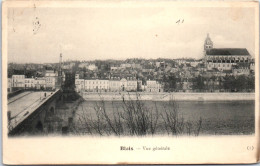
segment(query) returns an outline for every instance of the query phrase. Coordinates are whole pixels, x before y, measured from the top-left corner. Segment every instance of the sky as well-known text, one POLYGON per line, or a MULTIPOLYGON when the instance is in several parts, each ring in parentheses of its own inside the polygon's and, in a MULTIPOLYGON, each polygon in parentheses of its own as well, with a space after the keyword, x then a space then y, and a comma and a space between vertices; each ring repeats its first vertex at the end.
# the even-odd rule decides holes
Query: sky
POLYGON ((255 37, 254 8, 196 7, 198 8, 184 7, 180 8, 174 7, 148 7, 150 6, 142 7, 108 7, 104 8, 98 7, 70 8, 9 8, 8 13, 8 62, 23 63, 45 63, 58 62, 61 51, 63 55, 63 60, 76 60, 115 59, 140 58, 152 59, 161 58, 202 58, 204 41, 208 32, 210 36, 215 48, 246 48, 253 57, 254 55, 255 37), (179 19, 181 23, 176 23, 179 19))

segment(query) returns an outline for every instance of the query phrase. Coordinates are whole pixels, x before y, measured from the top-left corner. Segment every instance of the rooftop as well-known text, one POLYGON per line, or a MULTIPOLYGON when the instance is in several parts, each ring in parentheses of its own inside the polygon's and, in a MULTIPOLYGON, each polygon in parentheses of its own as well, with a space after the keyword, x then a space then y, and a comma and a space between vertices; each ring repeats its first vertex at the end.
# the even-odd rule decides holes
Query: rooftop
POLYGON ((224 56, 234 55, 238 56, 236 55, 240 56, 249 55, 249 53, 246 48, 212 48, 214 49, 210 49, 206 51, 207 56, 208 55, 217 56, 219 55, 224 56))

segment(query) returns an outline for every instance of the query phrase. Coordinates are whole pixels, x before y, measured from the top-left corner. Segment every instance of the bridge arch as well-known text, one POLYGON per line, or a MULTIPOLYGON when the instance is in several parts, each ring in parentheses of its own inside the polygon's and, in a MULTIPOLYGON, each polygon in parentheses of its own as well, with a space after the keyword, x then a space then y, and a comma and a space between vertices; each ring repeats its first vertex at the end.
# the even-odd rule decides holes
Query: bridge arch
POLYGON ((50 107, 49 111, 49 115, 52 116, 55 114, 55 109, 52 105, 52 107, 50 107))
POLYGON ((39 120, 36 124, 35 128, 37 132, 43 132, 43 125, 41 121, 39 120))

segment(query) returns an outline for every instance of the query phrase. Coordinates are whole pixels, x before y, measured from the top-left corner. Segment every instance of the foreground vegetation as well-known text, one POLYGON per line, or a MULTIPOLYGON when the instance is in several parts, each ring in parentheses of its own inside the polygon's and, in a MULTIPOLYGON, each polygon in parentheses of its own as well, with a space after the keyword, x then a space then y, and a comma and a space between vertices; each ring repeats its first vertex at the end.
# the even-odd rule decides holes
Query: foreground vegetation
POLYGON ((105 102, 102 98, 99 102, 95 103, 94 109, 94 113, 88 112, 88 108, 81 107, 81 111, 76 112, 77 116, 74 120, 74 124, 72 127, 72 131, 74 134, 85 135, 98 135, 102 136, 106 135, 127 136, 161 135, 193 135, 198 136, 200 133, 202 122, 202 117, 197 121, 189 121, 185 119, 180 113, 178 104, 172 99, 162 108, 157 106, 156 101, 152 107, 148 107, 141 99, 137 93, 136 96, 136 100, 131 99, 126 101, 122 96, 122 105, 120 109, 112 100, 112 111, 107 109, 105 102))

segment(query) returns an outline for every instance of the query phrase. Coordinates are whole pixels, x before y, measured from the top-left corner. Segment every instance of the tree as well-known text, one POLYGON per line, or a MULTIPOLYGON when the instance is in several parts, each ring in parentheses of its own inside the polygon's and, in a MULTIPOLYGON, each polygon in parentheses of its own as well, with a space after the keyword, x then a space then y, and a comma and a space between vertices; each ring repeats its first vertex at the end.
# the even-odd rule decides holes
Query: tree
POLYGON ((86 72, 87 70, 85 66, 83 68, 83 72, 86 72))
POLYGON ((225 90, 227 91, 231 91, 235 89, 236 87, 236 81, 234 76, 231 76, 227 75, 224 77, 224 81, 223 85, 225 90))
POLYGON ((176 77, 173 73, 173 75, 171 75, 168 77, 169 85, 170 90, 173 91, 175 88, 176 90, 176 85, 177 81, 176 77))
POLYGON ((168 75, 170 76, 163 75, 164 90, 165 91, 174 91, 176 89, 177 85, 177 79, 175 75, 174 74, 168 75))
POLYGON ((205 89, 204 80, 204 79, 201 75, 197 75, 199 76, 194 79, 193 80, 193 88, 194 90, 197 89, 201 91, 204 89, 205 89))
POLYGON ((250 90, 255 90, 255 77, 253 76, 248 76, 247 79, 247 89, 250 90))
POLYGON ((169 89, 169 86, 166 75, 164 73, 163 78, 164 90, 166 93, 169 89))
POLYGON ((237 77, 235 81, 235 87, 238 91, 242 91, 246 89, 247 89, 247 79, 245 75, 241 75, 237 77))
POLYGON ((65 73, 66 77, 65 75, 66 80, 65 78, 64 88, 69 89, 73 88, 74 86, 75 88, 75 74, 74 74, 71 72, 67 72, 65 73))

